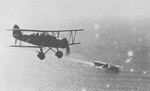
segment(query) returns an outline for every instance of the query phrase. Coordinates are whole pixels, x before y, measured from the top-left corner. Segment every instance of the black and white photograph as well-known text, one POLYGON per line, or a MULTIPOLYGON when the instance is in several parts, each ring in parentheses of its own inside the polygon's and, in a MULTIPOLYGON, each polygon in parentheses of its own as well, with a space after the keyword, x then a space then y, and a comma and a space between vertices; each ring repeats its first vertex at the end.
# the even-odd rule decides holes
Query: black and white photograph
POLYGON ((150 0, 0 0, 0 91, 150 91, 150 0))

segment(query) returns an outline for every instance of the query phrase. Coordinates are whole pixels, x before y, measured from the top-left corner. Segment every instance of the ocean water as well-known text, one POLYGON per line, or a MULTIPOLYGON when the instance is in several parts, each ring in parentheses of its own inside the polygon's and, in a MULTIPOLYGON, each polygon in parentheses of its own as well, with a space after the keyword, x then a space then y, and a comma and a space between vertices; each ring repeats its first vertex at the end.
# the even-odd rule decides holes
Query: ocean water
POLYGON ((123 70, 118 74, 111 74, 107 73, 100 69, 97 69, 93 66, 85 63, 92 61, 85 60, 87 59, 83 57, 78 54, 72 54, 68 57, 65 57, 59 60, 51 53, 48 54, 46 59, 41 61, 36 56, 35 50, 18 49, 14 48, 7 48, 7 50, 3 50, 3 54, 1 57, 0 72, 1 70, 0 79, 0 89, 3 91, 149 91, 150 87, 149 88, 150 82, 150 75, 148 71, 144 74, 135 71, 131 72, 128 70, 123 70))

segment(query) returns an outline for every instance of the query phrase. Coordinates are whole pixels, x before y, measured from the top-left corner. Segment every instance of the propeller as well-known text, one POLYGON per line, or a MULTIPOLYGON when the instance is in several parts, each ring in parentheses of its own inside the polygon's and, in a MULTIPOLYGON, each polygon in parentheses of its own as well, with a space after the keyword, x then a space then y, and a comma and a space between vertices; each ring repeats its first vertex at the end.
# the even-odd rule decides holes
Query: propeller
POLYGON ((67 44, 66 49, 66 55, 69 55, 70 53, 70 48, 69 44, 67 44))
POLYGON ((63 40, 65 44, 66 50, 66 55, 69 55, 70 53, 70 47, 67 39, 65 37, 63 40))

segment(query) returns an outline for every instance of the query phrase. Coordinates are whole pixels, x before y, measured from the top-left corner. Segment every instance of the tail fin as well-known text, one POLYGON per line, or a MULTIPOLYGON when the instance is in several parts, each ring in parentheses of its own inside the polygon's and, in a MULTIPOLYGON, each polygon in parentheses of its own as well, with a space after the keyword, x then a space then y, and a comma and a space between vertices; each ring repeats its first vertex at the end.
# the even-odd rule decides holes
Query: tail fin
POLYGON ((13 28, 13 36, 15 39, 15 46, 17 44, 17 40, 21 38, 22 34, 22 32, 18 29, 20 29, 18 25, 14 25, 13 28))
POLYGON ((15 24, 13 28, 14 29, 20 29, 18 25, 15 24))
POLYGON ((16 37, 22 35, 22 32, 18 29, 20 29, 18 25, 14 25, 13 30, 13 36, 16 37))

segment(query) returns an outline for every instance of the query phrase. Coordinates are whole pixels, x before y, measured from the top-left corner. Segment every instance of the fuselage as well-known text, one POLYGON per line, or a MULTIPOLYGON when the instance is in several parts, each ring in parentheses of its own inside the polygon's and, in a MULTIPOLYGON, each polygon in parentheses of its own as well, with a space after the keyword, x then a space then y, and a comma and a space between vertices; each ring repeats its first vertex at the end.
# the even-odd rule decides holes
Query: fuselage
POLYGON ((34 33, 30 35, 28 35, 22 34, 22 32, 18 30, 14 30, 13 33, 13 37, 17 39, 18 40, 29 43, 35 45, 45 47, 49 47, 62 48, 66 48, 67 44, 65 40, 64 42, 64 39, 59 39, 51 35, 47 34, 46 35, 43 33, 39 35, 39 33, 34 34, 36 33, 34 33))
POLYGON ((119 66, 115 65, 112 65, 102 62, 95 61, 94 64, 96 67, 96 68, 105 69, 107 70, 105 70, 106 72, 117 73, 117 75, 120 71, 119 66))

